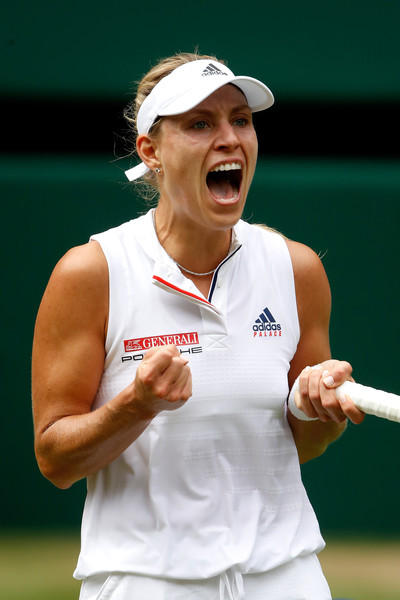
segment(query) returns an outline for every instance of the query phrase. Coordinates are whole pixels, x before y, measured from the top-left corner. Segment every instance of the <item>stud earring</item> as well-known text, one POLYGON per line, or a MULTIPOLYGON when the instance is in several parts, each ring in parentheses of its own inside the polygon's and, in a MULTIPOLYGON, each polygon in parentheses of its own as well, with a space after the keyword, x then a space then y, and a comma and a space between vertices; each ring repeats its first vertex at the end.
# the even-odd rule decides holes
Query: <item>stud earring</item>
POLYGON ((155 171, 157 174, 161 173, 161 168, 157 167, 156 166, 155 171))

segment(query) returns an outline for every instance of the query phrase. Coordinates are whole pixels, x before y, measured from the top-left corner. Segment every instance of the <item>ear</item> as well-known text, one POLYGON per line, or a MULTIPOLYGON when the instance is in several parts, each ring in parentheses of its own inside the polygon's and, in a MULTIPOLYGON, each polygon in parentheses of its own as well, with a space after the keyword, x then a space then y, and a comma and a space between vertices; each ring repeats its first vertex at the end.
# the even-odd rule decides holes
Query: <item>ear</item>
POLYGON ((160 162, 157 155, 157 145, 155 141, 150 139, 150 137, 146 134, 142 134, 137 137, 136 144, 137 151, 142 161, 152 170, 160 166, 160 162))

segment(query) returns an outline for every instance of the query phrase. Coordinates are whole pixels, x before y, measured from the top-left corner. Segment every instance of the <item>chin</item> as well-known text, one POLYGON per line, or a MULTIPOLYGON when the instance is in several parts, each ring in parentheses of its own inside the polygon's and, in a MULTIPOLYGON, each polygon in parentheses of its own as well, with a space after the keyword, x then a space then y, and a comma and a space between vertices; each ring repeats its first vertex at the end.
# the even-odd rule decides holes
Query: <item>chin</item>
POLYGON ((241 218, 244 208, 244 202, 242 202, 239 195, 239 197, 233 201, 219 201, 214 198, 212 200, 214 207, 212 219, 219 229, 228 229, 233 227, 241 218))

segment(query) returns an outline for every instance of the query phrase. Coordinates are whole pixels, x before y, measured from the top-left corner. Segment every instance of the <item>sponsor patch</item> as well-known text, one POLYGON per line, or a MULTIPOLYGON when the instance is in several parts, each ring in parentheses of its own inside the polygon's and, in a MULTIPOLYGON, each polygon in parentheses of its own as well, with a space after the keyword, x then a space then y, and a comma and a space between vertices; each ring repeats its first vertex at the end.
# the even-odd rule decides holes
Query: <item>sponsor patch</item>
POLYGON ((176 346, 184 346, 188 345, 199 344, 198 332, 187 332, 185 333, 180 333, 156 336, 152 336, 140 338, 135 338, 124 340, 124 348, 125 352, 134 352, 146 350, 155 347, 163 346, 172 344, 176 346))
POLYGON ((282 328, 281 324, 276 322, 276 320, 268 308, 266 306, 262 312, 256 320, 252 328, 253 330, 253 337, 282 337, 282 328))

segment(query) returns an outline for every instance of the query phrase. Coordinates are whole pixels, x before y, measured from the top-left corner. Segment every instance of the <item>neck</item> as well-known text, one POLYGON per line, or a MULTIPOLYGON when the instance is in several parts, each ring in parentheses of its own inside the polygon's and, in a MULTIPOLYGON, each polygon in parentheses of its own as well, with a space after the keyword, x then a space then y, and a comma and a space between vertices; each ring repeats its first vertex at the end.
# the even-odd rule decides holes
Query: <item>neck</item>
POLYGON ((159 242, 170 257, 186 276, 193 280, 197 284, 198 278, 206 278, 211 280, 213 274, 219 265, 229 253, 231 243, 232 229, 210 232, 191 228, 187 226, 179 227, 170 220, 166 221, 163 217, 162 211, 157 208, 153 213, 153 223, 159 242))

